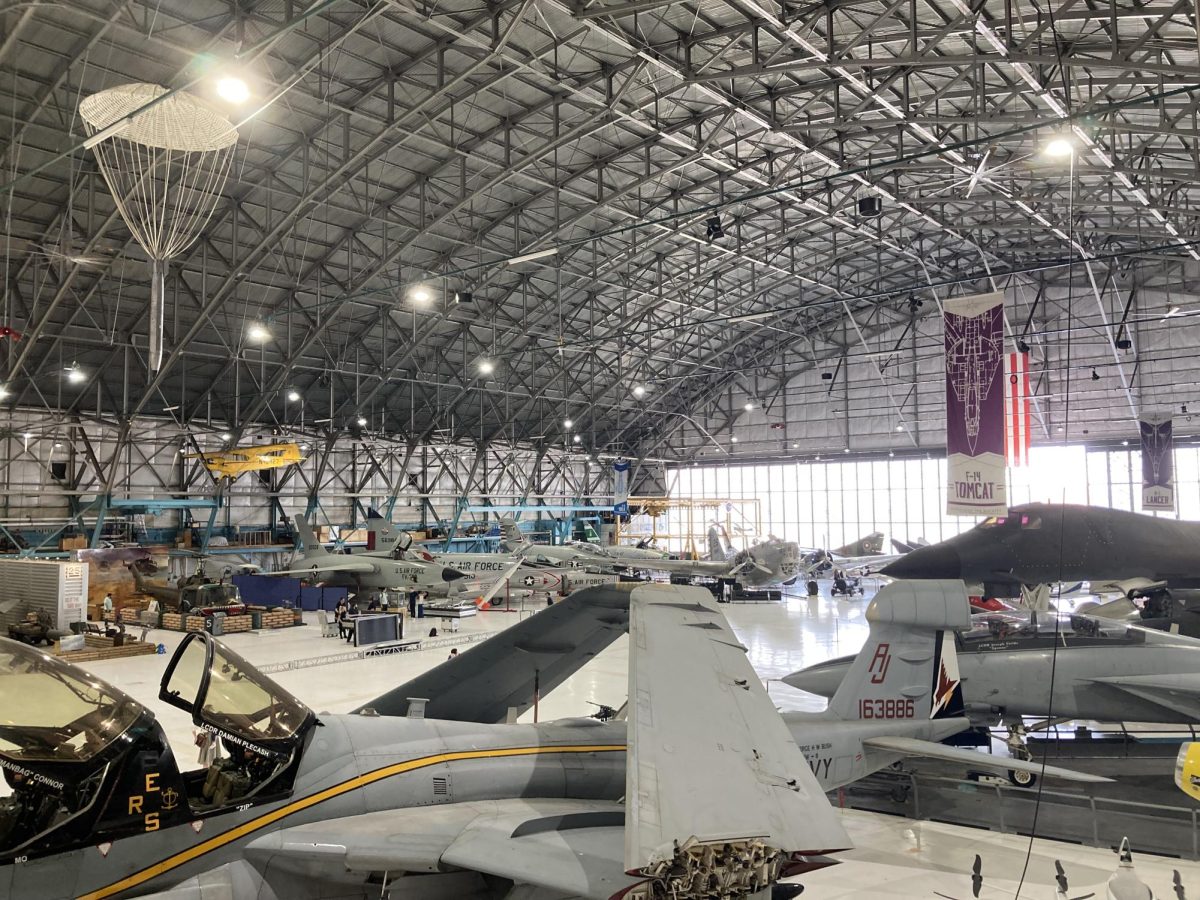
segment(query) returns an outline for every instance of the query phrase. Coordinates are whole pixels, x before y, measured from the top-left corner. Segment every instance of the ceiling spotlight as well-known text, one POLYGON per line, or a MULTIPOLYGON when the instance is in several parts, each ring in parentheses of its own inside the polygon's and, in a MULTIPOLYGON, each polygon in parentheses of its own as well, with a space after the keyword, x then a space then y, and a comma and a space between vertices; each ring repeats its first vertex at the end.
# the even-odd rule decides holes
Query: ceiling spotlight
POLYGON ((894 457, 895 455, 894 451, 890 450, 889 449, 889 454, 888 452, 889 457, 894 457))
POLYGON ((412 291, 411 298, 414 302, 423 304, 428 302, 432 299, 432 295, 429 289, 423 286, 419 286, 412 291))
POLYGON ((572 429, 574 422, 568 418, 563 420, 563 427, 568 430, 572 429))
POLYGON ((220 440, 227 442, 232 439, 232 434, 225 432, 220 435, 220 440))
POLYGON ((1122 441, 1122 445, 1128 447, 1130 443, 1128 439, 1122 441))
POLYGON ((749 401, 745 403, 744 408, 747 412, 755 410, 755 404, 749 401))
POLYGON ((848 454, 850 452, 849 448, 844 448, 843 452, 844 454, 848 454))
POLYGON ((86 381, 87 377, 85 372, 74 364, 66 370, 66 376, 69 383, 75 384, 79 384, 86 381))
POLYGON ((1074 151, 1074 143, 1069 137, 1058 137, 1051 140, 1045 147, 1045 152, 1048 156, 1055 157, 1064 157, 1071 156, 1074 151))
POLYGON ((361 427, 365 427, 368 423, 367 419, 363 416, 359 416, 356 421, 357 426, 361 427))
POLYGON ((1060 433, 1064 432, 1065 430, 1064 426, 1059 426, 1058 425, 1056 431, 1060 433))
POLYGON ((260 322, 253 322, 247 329, 247 337, 251 340, 257 342, 264 342, 270 338, 270 332, 264 324, 260 322))
POLYGON ((720 239, 725 236, 720 217, 715 215, 706 219, 706 236, 711 241, 720 239))
POLYGON ((244 103, 249 99, 250 95, 249 85, 242 79, 235 76, 220 77, 216 84, 216 90, 219 97, 226 102, 237 105, 244 103))
MULTIPOLYGON (((53 445, 55 449, 57 449, 62 448, 63 444, 60 442, 56 441, 53 445)), ((1128 443, 1127 441, 1126 444, 1128 443)))
POLYGON ((738 443, 739 439, 735 436, 731 437, 731 443, 735 443, 734 444, 738 443))
POLYGON ((1030 351, 1030 347, 1025 340, 1022 339, 1018 341, 1018 351, 1022 353, 1027 353, 1030 351))
POLYGON ((0 384, 0 400, 4 399, 8 397, 10 392, 6 386, 0 384))
POLYGON ((484 359, 478 362, 478 369, 481 374, 486 375, 492 374, 494 371, 494 363, 486 359, 484 359))
POLYGON ((902 423, 898 423, 895 427, 895 431, 897 432, 901 432, 905 429, 902 423))
POLYGON ((791 444, 792 449, 798 449, 799 445, 798 443, 794 442, 791 444))
POLYGON ((1100 376, 1096 370, 1094 366, 1091 371, 1091 380, 1096 381, 1100 381, 1100 376))
POLYGON ((641 398, 645 396, 646 391, 645 387, 639 384, 635 386, 632 390, 633 395, 637 398, 641 398))
POLYGON ((878 218, 882 212, 882 199, 878 196, 873 195, 860 198, 857 202, 858 213, 861 218, 878 218))
POLYGON ((821 460, 821 456, 822 455, 818 454, 814 457, 815 461, 819 461, 821 460))
POLYGON ((286 399, 290 402, 297 402, 301 400, 301 395, 298 391, 294 390, 290 390, 287 395, 286 399))
POLYGON ((471 292, 467 291, 455 291, 453 297, 454 304, 469 304, 473 302, 473 296, 471 292))
POLYGON ((573 438, 573 443, 577 444, 581 443, 581 439, 582 440, 580 435, 576 434, 573 438))
POLYGON ((299 445, 300 450, 304 451, 308 451, 310 449, 309 444, 305 443, 303 443, 299 445))

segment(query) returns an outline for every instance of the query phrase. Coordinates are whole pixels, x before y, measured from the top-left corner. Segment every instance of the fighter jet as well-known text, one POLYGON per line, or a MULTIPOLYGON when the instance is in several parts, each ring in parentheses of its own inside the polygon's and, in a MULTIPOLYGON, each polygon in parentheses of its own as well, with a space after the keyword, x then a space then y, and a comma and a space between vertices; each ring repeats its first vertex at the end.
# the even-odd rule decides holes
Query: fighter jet
MULTIPOLYGON (((520 898, 703 898, 768 896, 779 879, 831 861, 812 857, 850 846, 841 824, 712 600, 700 589, 642 585, 631 592, 605 588, 572 606, 586 614, 595 646, 631 624, 628 722, 604 724, 588 718, 530 725, 491 725, 375 714, 317 715, 209 634, 191 633, 181 643, 162 677, 160 699, 184 711, 218 751, 214 763, 182 773, 154 715, 119 690, 61 660, 0 639, 0 766, 13 791, 0 802, 0 897, 102 899, 141 895, 173 900, 293 900, 414 896, 435 900, 520 898)), ((470 701, 494 707, 510 701, 500 681, 484 691, 488 674, 479 672, 470 701)), ((563 646, 534 638, 527 643, 530 654, 564 655, 563 646)), ((537 615, 519 624, 528 639, 543 629, 537 615)))
MULTIPOLYGON (((836 789, 911 755, 938 758, 970 768, 1022 774, 1028 784, 1043 770, 1041 765, 946 746, 938 742, 971 727, 963 706, 952 630, 969 626, 971 614, 962 582, 908 582, 884 586, 867 609, 871 635, 824 713, 784 712, 782 717, 824 791, 836 789)), ((368 704, 369 710, 379 715, 402 717, 412 713, 412 698, 433 697, 423 706, 426 716, 484 723, 506 722, 528 709, 536 695, 552 690, 615 638, 621 626, 613 607, 573 606, 582 599, 606 595, 586 589, 534 617, 542 628, 535 640, 526 631, 527 623, 516 624, 368 704)), ((1079 781, 1108 781, 1102 778, 1048 766, 1047 776, 1079 781)), ((707 592, 684 587, 705 609, 716 610, 707 592)), ((669 647, 661 652, 670 667, 682 649, 669 647)), ((725 620, 715 617, 703 627, 713 629, 725 620)), ((662 586, 645 586, 651 597, 662 586)), ((727 640, 740 647, 730 632, 727 640)))
MULTIPOLYGON (((978 725, 1028 716, 1122 722, 1189 723, 1200 721, 1200 640, 1083 615, 1058 616, 1026 610, 974 615, 971 629, 956 639, 966 712, 978 725)), ((834 695, 851 670, 852 658, 845 657, 814 665, 782 679, 793 687, 826 697, 834 695)))
POLYGON ((1023 586, 1089 581, 1093 590, 1110 587, 1130 597, 1147 597, 1168 590, 1179 599, 1191 599, 1190 590, 1200 589, 1200 523, 1177 521, 1117 510, 1077 505, 1035 504, 1015 507, 1005 516, 988 518, 969 531, 941 543, 915 549, 882 569, 883 575, 895 578, 960 578, 989 596, 1019 597, 1023 586))
POLYGON ((444 596, 456 591, 454 585, 468 575, 443 564, 410 559, 393 559, 389 555, 361 554, 339 554, 326 551, 303 516, 295 516, 294 525, 301 542, 300 550, 301 556, 289 569, 275 571, 269 574, 307 575, 326 584, 347 586, 356 592, 367 590, 423 590, 435 596, 444 596))
MULTIPOLYGON (((502 525, 504 537, 501 545, 506 551, 520 553, 530 560, 570 566, 605 567, 628 570, 655 571, 686 576, 705 577, 734 582, 745 588, 762 588, 795 583, 799 570, 799 549, 797 543, 771 538, 739 552, 725 546, 715 528, 709 530, 709 560, 627 558, 610 555, 587 555, 575 547, 557 547, 530 542, 511 520, 503 520, 502 525)), ((620 548, 613 548, 611 554, 621 553, 620 548)))

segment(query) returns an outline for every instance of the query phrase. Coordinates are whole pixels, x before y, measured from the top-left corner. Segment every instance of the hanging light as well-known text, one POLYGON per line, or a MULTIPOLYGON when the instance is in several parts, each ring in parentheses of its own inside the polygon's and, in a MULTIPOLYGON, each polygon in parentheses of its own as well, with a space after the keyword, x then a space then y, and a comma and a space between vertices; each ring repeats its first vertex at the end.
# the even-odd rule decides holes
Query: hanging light
POLYGON ((226 432, 220 435, 220 439, 225 442, 232 440, 232 436, 230 433, 226 432))
POLYGON ((216 86, 216 92, 221 99, 231 104, 238 105, 245 103, 250 97, 249 85, 241 78, 232 75, 228 75, 218 79, 216 86))
POLYGON ((569 418, 563 420, 563 426, 566 430, 570 430, 573 426, 573 421, 569 418))
POLYGON ((572 439, 573 443, 577 444, 581 443, 581 437, 579 434, 575 434, 572 439))
POLYGON ((426 286, 417 286, 411 293, 411 299, 415 302, 421 304, 428 303, 432 298, 432 293, 426 286))
POLYGON ((368 425, 368 421, 364 416, 359 416, 356 421, 356 424, 360 427, 364 427, 368 425))
POLYGON ((644 396, 646 392, 646 388, 642 385, 639 384, 634 386, 632 390, 633 395, 640 400, 644 396))
POLYGON ((301 401, 301 394, 297 391, 293 389, 288 392, 287 396, 287 400, 294 403, 301 401))
POLYGON ((738 443, 738 437, 732 435, 731 439, 731 443, 735 443, 734 444, 738 443))
POLYGON ((9 389, 4 385, 0 384, 0 401, 8 397, 10 393, 9 389))
POLYGON ((246 333, 248 338, 253 341, 261 343, 269 339, 271 336, 269 329, 261 322, 254 322, 249 325, 246 333))
POLYGON ((1074 152, 1074 142, 1068 137, 1059 136, 1051 140, 1046 146, 1044 151, 1048 156, 1061 158, 1071 156, 1074 152))
POLYGON ((69 383, 74 384, 79 384, 87 380, 87 374, 80 368, 75 363, 66 370, 66 376, 69 383))
POLYGON ((489 375, 493 373, 495 368, 494 363, 487 359, 479 360, 478 367, 479 372, 484 375, 489 375))
POLYGON ((744 404, 744 408, 747 412, 755 410, 755 405, 752 401, 748 401, 744 404))

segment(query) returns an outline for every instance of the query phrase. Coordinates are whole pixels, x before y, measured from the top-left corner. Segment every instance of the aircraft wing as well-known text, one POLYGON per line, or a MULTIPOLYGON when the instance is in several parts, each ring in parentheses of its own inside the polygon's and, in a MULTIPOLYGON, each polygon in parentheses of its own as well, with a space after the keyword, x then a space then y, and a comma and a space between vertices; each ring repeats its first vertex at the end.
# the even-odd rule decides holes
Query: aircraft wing
POLYGON ((425 715, 430 718, 486 723, 506 722, 511 708, 518 715, 532 706, 535 688, 545 695, 627 631, 630 597, 641 585, 605 585, 578 590, 563 600, 511 626, 364 705, 382 715, 406 716, 410 697, 429 698, 425 715))
POLYGON ((617 562, 626 567, 649 571, 658 571, 675 574, 720 577, 731 575, 732 563, 724 561, 664 559, 646 559, 642 560, 622 559, 620 560, 608 560, 610 565, 617 562))
MULTIPOLYGON (((380 871, 416 875, 462 869, 485 873, 566 896, 606 900, 647 878, 626 875, 621 864, 625 807, 612 801, 512 799, 455 803, 422 808, 379 811, 283 829, 254 840, 245 850, 246 858, 266 869, 291 871, 298 876, 344 878, 347 871, 367 874, 380 871)), ((403 892, 402 875, 391 885, 403 892)))
POLYGON ((1175 715, 1182 711, 1194 719, 1200 719, 1200 673, 1193 672, 1180 674, 1096 677, 1084 680, 1090 683, 1109 687, 1160 707, 1174 711, 1175 715))
POLYGON ((940 743, 912 738, 881 736, 863 739, 863 746, 906 756, 932 758, 974 767, 1008 771, 1020 771, 1078 782, 1091 783, 1113 782, 1111 778, 1048 765, 1043 767, 1041 763, 994 756, 986 753, 948 746, 940 743))
POLYGON ((341 559, 332 554, 330 559, 319 559, 308 562, 297 568, 282 570, 276 570, 267 574, 276 575, 301 575, 332 571, 369 573, 375 571, 377 567, 373 563, 346 555, 341 559))
POLYGON ((625 835, 625 870, 667 863, 680 856, 672 842, 689 835, 701 842, 737 842, 756 836, 768 847, 810 854, 851 847, 851 842, 747 658, 745 649, 738 641, 709 592, 703 588, 654 585, 635 590, 631 604, 626 798, 630 812, 625 835))

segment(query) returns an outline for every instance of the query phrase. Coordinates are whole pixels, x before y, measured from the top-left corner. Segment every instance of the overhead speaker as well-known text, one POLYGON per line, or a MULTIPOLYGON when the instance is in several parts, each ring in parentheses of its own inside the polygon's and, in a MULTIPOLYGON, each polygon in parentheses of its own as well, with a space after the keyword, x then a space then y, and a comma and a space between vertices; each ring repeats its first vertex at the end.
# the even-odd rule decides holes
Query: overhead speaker
POLYGON ((859 216, 865 218, 876 218, 880 216, 882 212, 882 199, 877 196, 868 196, 860 198, 857 202, 859 216))
POLYGON ((455 291, 453 300, 455 304, 469 304, 473 302, 473 296, 471 292, 467 291, 455 291))
POLYGON ((1115 340, 1115 347, 1120 350, 1127 351, 1132 348, 1132 341, 1128 338, 1120 338, 1115 340))
POLYGON ((711 216, 706 221, 706 234, 709 240, 716 240, 724 237, 725 233, 722 226, 720 216, 711 216))

